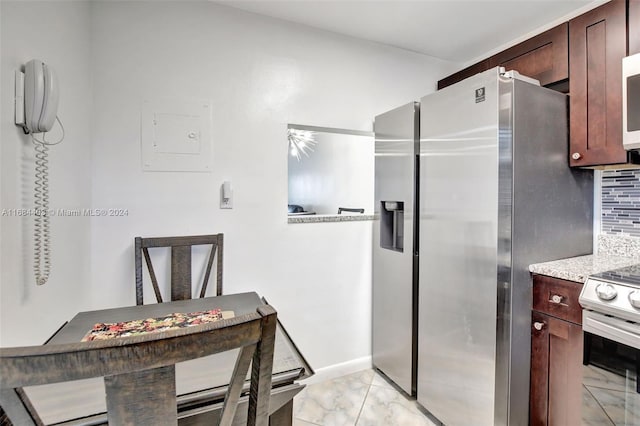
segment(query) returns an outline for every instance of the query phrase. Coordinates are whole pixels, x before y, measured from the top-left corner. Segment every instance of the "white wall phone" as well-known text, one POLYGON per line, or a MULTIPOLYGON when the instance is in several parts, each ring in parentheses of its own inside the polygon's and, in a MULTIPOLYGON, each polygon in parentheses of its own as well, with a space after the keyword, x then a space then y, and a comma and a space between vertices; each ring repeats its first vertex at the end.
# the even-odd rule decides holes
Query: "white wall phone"
POLYGON ((51 268, 50 253, 49 199, 48 190, 48 152, 49 146, 59 144, 64 138, 64 128, 57 115, 59 96, 58 83, 54 70, 39 60, 35 59, 26 63, 24 73, 16 70, 15 93, 15 123, 23 128, 25 134, 30 134, 36 150, 35 184, 34 203, 35 207, 34 244, 34 271, 37 285, 45 284, 49 277, 51 268), (56 121, 60 124, 62 134, 58 141, 52 142, 46 141, 46 133, 52 129, 56 121), (44 133, 41 139, 36 137, 36 133, 44 133))

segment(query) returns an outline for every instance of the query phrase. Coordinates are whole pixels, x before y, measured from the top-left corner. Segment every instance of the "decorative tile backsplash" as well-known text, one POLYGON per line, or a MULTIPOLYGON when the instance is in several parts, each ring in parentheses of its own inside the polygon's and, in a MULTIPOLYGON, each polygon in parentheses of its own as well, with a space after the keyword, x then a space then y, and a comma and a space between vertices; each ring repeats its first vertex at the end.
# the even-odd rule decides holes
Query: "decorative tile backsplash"
POLYGON ((602 232, 607 234, 635 236, 640 237, 640 170, 613 170, 609 171, 604 171, 602 177, 602 232))

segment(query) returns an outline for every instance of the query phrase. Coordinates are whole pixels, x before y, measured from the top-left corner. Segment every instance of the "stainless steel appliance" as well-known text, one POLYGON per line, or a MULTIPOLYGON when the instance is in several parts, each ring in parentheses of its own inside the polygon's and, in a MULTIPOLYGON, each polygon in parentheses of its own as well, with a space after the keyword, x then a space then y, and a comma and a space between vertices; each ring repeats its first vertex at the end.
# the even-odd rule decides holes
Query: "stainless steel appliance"
POLYGON ((373 365, 408 394, 415 394, 416 325, 417 257, 417 224, 415 218, 416 199, 418 130, 419 104, 413 102, 376 117, 374 125, 375 137, 375 194, 373 240, 373 274, 372 357, 373 365))
POLYGON ((592 245, 593 178, 590 171, 569 169, 568 164, 566 96, 519 79, 498 68, 482 73, 420 99, 419 247, 418 374, 417 401, 446 426, 528 425, 528 411, 532 286, 528 264, 591 253, 592 245))
POLYGON ((638 371, 640 367, 640 264, 589 276, 578 299, 583 307, 584 353, 582 389, 582 424, 607 426, 640 426, 640 383, 638 379, 638 371))

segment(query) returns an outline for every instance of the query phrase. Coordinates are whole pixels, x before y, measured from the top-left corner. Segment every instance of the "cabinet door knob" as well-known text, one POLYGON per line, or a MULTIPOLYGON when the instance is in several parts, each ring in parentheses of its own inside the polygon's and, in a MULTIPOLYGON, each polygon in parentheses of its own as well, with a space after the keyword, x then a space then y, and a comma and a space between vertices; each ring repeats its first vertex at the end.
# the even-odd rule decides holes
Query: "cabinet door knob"
POLYGON ((558 295, 552 295, 550 301, 555 304, 559 304, 562 302, 563 298, 562 296, 558 295))
POLYGON ((544 323, 540 322, 534 322, 533 326, 534 326, 535 329, 539 331, 543 329, 544 327, 544 323))
POLYGON ((578 160, 582 158, 582 155, 580 153, 576 152, 572 154, 572 159, 574 160, 578 160))

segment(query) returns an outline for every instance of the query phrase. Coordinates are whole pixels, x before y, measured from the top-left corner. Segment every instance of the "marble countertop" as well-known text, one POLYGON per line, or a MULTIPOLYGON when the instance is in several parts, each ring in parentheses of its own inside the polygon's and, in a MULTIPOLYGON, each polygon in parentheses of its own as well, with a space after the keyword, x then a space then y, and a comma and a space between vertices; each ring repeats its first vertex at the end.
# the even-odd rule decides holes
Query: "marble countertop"
POLYGON ((309 223, 332 222, 362 221, 370 220, 374 220, 374 215, 370 214, 342 214, 340 215, 300 215, 288 216, 288 223, 309 223))
POLYGON ((640 263, 640 238, 634 237, 623 237, 604 235, 598 236, 598 252, 594 254, 575 257, 530 265, 529 272, 577 282, 584 283, 589 275, 618 268, 640 263))
POLYGON ((603 254, 596 255, 588 255, 559 260, 529 265, 529 271, 534 273, 577 282, 584 283, 589 275, 635 264, 640 263, 640 259, 634 258, 603 254))

